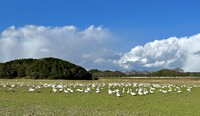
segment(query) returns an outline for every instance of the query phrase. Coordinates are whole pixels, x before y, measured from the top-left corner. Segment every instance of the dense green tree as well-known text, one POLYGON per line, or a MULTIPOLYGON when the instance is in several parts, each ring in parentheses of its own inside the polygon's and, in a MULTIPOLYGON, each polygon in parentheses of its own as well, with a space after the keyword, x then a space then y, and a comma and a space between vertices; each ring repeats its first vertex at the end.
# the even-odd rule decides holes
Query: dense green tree
POLYGON ((23 77, 35 79, 92 79, 92 78, 91 74, 81 67, 66 61, 60 60, 62 59, 50 58, 44 58, 42 59, 19 59, 4 63, 1 63, 0 66, 0 78, 8 78, 23 77))

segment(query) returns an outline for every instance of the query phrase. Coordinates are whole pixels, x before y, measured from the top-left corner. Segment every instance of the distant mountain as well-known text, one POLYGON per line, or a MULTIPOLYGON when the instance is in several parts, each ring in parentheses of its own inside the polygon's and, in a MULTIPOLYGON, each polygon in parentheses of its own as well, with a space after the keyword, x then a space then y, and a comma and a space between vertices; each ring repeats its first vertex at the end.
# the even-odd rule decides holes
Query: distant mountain
POLYGON ((31 59, 19 59, 11 61, 4 63, 0 63, 0 78, 5 78, 9 79, 18 78, 22 78, 41 79, 60 79, 79 80, 88 80, 92 79, 92 75, 83 68, 70 62, 55 58, 51 58, 35 59, 29 58, 31 59))

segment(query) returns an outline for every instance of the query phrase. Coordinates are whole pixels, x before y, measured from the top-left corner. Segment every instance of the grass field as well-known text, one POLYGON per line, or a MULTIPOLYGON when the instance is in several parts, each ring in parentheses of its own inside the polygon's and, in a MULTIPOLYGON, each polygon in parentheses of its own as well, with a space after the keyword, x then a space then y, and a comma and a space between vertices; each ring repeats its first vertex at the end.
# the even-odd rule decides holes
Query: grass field
POLYGON ((34 115, 39 116, 56 116, 54 115, 63 116, 78 116, 82 115, 101 116, 145 116, 157 116, 161 115, 174 116, 195 116, 200 115, 200 109, 199 111, 200 103, 200 86, 200 79, 156 79, 152 78, 150 79, 144 78, 146 79, 126 79, 120 78, 122 79, 102 79, 95 81, 77 81, 55 80, 24 80, 20 79, 16 80, 0 80, 0 115, 5 116, 9 115, 10 116, 30 116, 34 115), (127 94, 128 89, 132 89, 137 93, 136 89, 140 88, 144 91, 150 91, 150 89, 154 84, 160 86, 151 93, 140 95, 132 96, 131 94, 127 94), (115 92, 112 94, 108 94, 109 84, 112 84, 110 88, 113 91, 118 89, 121 97, 117 97, 115 92), (56 92, 52 91, 53 85, 57 87, 62 84, 63 90, 60 93, 58 87, 56 92), (76 90, 78 89, 82 89, 86 90, 86 88, 92 89, 88 92, 82 92, 76 90), (64 89, 69 88, 74 92, 65 93, 64 89), (162 93, 161 90, 167 90, 172 89, 172 92, 162 93), (181 92, 174 91, 176 88, 180 88, 181 92), (137 83, 137 86, 133 87, 133 83, 137 83), (121 93, 123 88, 125 89, 125 93, 121 93), (191 92, 187 91, 188 88, 191 88, 191 92), (34 91, 29 92, 31 87, 34 91), (96 93, 98 88, 100 93, 96 93), (75 83, 78 86, 74 87, 75 83))

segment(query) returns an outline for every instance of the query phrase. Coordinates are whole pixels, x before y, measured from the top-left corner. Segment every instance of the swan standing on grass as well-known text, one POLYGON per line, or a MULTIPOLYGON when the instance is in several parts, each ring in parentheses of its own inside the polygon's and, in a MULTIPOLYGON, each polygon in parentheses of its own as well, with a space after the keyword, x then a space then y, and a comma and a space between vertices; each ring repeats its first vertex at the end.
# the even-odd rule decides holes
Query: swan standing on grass
POLYGON ((12 88, 14 88, 16 86, 12 84, 11 87, 12 88))
POLYGON ((63 90, 63 88, 59 88, 61 89, 57 90, 61 93, 63 90))
POLYGON ((172 88, 170 86, 168 92, 172 92, 172 88))
POLYGON ((58 91, 57 90, 56 88, 53 88, 53 91, 54 93, 58 91))
POLYGON ((28 88, 30 89, 27 91, 32 92, 34 92, 36 90, 32 88, 28 88))
POLYGON ((150 88, 150 91, 148 91, 152 94, 155 92, 153 90, 155 89, 150 88))
POLYGON ((122 93, 125 93, 125 88, 123 88, 122 93))
POLYGON ((130 93, 132 96, 136 96, 136 95, 135 91, 134 93, 132 89, 130 93))
POLYGON ((83 88, 81 89, 80 89, 75 90, 81 93, 84 91, 83 88))
POLYGON ((116 96, 118 97, 122 97, 121 96, 119 92, 116 92, 116 96))
POLYGON ((121 96, 118 89, 114 90, 116 91, 116 95, 117 97, 121 97, 121 96))
POLYGON ((92 90, 88 87, 87 87, 84 92, 87 93, 91 91, 92 90))
POLYGON ((179 93, 182 93, 182 91, 180 90, 176 91, 179 93))
POLYGON ((148 92, 146 88, 144 88, 143 93, 144 95, 148 94, 148 92))
POLYGON ((128 87, 127 94, 131 93, 130 92, 130 89, 128 87))
POLYGON ((100 91, 98 87, 96 90, 96 93, 100 93, 100 91))
POLYGON ((169 92, 167 90, 163 90, 160 92, 167 93, 169 92))
POLYGON ((69 93, 69 91, 65 89, 64 88, 64 93, 69 93))
POLYGON ((113 93, 113 91, 109 89, 108 88, 108 93, 111 94, 113 93))
POLYGON ((68 91, 72 93, 74 92, 71 88, 67 88, 68 91))
POLYGON ((191 92, 191 88, 188 88, 187 91, 190 92, 191 92))
POLYGON ((139 87, 138 92, 139 95, 143 95, 142 91, 143 91, 141 87, 140 89, 139 87))

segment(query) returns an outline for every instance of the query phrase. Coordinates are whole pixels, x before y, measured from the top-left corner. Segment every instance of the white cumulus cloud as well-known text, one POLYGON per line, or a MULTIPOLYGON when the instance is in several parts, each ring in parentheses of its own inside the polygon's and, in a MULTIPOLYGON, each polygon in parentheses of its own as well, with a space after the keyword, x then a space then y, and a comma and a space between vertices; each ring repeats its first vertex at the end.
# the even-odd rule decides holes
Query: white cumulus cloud
POLYGON ((152 42, 147 43, 143 46, 137 46, 131 49, 131 51, 122 55, 122 57, 117 61, 115 63, 126 69, 136 69, 134 70, 147 69, 156 70, 164 68, 175 68, 179 67, 184 69, 186 71, 200 71, 200 65, 199 67, 200 61, 200 34, 199 34, 188 37, 183 37, 179 38, 175 37, 171 37, 167 39, 160 40, 156 40, 152 42))
POLYGON ((51 27, 47 26, 25 25, 27 26, 19 27, 11 26, 0 33, 0 62, 3 62, 19 58, 31 58, 54 57, 60 58, 82 66, 89 69, 92 68, 120 70, 118 69, 135 70, 156 70, 164 68, 182 68, 186 71, 200 71, 200 34, 195 35, 188 37, 183 37, 179 38, 175 37, 171 37, 167 39, 160 40, 156 40, 152 42, 147 43, 142 46, 137 46, 133 48, 127 53, 119 53, 114 50, 115 46, 115 36, 107 29, 103 27, 99 26, 96 27, 92 25, 84 29, 80 29, 75 26, 51 27))
POLYGON ((104 68, 109 68, 112 66, 106 63, 117 57, 115 52, 111 48, 111 44, 114 40, 112 33, 107 29, 100 26, 96 27, 92 25, 85 29, 80 29, 74 26, 52 27, 31 25, 27 25, 22 27, 18 27, 12 26, 1 32, 0 37, 0 62, 3 62, 19 58, 32 58, 51 57, 55 57, 64 59, 80 65, 86 68, 94 68, 99 66, 98 64, 104 65, 104 68))

